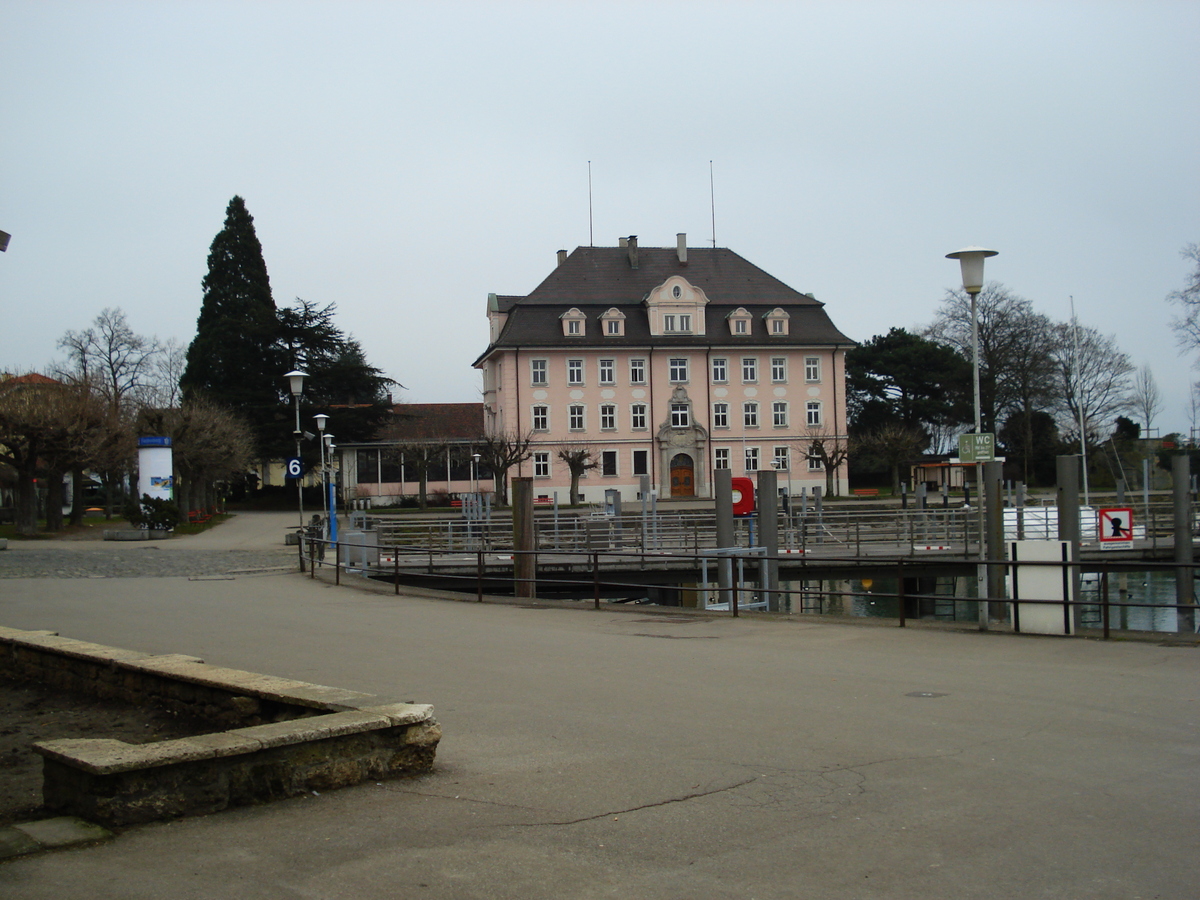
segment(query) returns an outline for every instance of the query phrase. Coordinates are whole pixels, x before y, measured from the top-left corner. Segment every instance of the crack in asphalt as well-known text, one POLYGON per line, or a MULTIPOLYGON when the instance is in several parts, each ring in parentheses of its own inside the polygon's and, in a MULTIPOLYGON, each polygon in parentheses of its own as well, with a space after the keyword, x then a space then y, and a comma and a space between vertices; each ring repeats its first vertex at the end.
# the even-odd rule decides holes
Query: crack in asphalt
POLYGON ((571 820, 538 822, 534 823, 507 823, 512 827, 521 827, 568 826, 649 809, 666 806, 736 790, 760 779, 756 776, 734 784, 706 791, 702 791, 621 809, 612 810, 571 820))

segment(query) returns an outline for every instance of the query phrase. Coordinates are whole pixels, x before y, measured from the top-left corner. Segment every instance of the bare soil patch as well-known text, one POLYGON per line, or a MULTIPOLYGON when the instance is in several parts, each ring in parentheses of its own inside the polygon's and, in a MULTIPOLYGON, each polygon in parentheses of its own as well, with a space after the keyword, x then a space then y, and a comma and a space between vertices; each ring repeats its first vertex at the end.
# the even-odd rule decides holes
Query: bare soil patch
POLYGON ((147 743, 206 733, 213 727, 199 720, 189 720, 154 707, 142 707, 44 688, 37 685, 0 680, 0 825, 35 820, 45 816, 42 806, 42 757, 31 750, 34 742, 66 738, 111 738, 135 744, 147 743))

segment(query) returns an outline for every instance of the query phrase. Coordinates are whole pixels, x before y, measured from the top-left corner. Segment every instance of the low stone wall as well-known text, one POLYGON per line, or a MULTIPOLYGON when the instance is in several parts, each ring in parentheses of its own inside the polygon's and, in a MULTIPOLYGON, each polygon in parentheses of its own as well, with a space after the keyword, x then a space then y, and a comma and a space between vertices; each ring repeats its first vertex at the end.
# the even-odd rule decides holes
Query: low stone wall
POLYGON ((426 772, 432 767, 441 732, 429 705, 388 702, 372 695, 208 665, 198 658, 175 655, 157 656, 64 638, 50 632, 30 632, 0 627, 0 673, 15 681, 32 681, 98 697, 159 706, 215 724, 215 733, 136 746, 115 740, 65 739, 34 745, 44 759, 43 799, 47 809, 116 825, 201 813, 358 783, 426 772))

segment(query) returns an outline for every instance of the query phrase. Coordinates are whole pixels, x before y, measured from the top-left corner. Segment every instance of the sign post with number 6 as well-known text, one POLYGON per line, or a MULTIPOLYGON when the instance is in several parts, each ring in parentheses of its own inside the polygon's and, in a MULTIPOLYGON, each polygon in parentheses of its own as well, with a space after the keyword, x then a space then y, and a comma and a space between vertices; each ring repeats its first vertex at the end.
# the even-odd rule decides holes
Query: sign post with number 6
POLYGON ((299 479, 305 474, 305 468, 302 459, 298 457, 291 457, 286 460, 286 479, 299 479))

